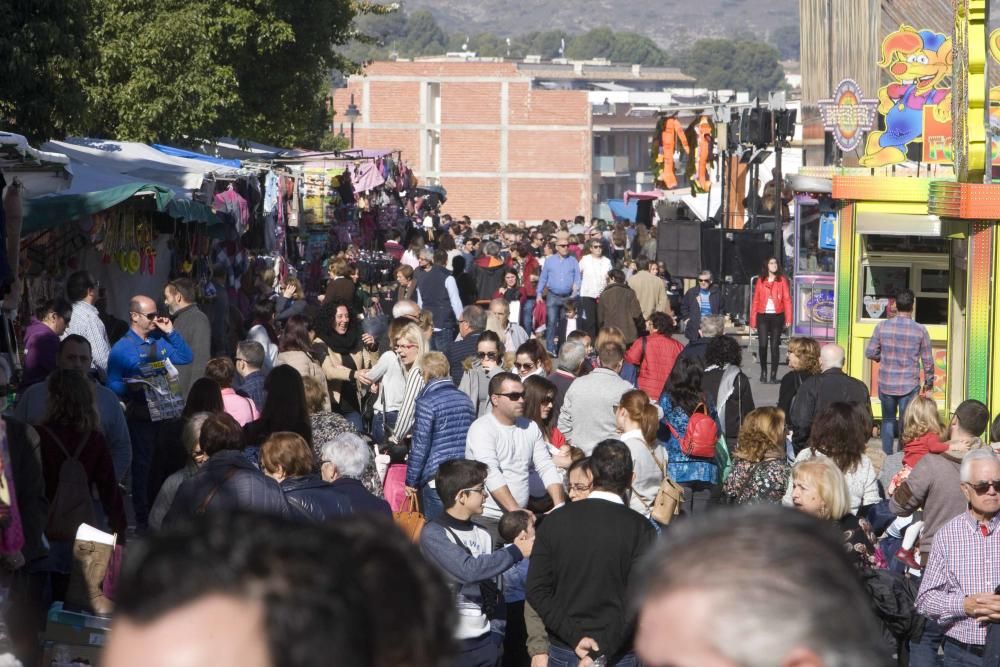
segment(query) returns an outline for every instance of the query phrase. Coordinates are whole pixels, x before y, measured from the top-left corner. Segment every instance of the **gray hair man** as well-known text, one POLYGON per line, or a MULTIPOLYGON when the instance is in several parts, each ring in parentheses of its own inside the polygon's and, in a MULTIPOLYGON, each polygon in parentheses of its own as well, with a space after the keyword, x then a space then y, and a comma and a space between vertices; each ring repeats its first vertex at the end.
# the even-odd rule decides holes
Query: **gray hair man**
POLYGON ((581 341, 574 339, 569 339, 561 346, 555 369, 546 378, 556 386, 556 394, 553 406, 554 414, 557 420, 560 413, 567 390, 579 374, 586 355, 586 348, 581 341))
POLYGON ((320 464, 320 472, 323 479, 328 482, 349 499, 353 514, 381 514, 391 517, 391 509, 386 501, 376 497, 365 488, 361 480, 367 467, 374 464, 372 450, 363 438, 355 434, 346 432, 338 435, 320 446, 321 459, 320 464))
POLYGON ((969 508, 944 524, 936 534, 916 601, 917 611, 935 623, 944 633, 944 662, 948 665, 996 665, 996 655, 985 656, 989 626, 1000 619, 1000 595, 995 594, 995 569, 987 559, 1000 548, 1000 516, 1000 460, 990 448, 971 451, 965 455, 960 467, 960 487, 969 508), (973 562, 984 557, 985 568, 973 562))
POLYGON ((506 299, 496 298, 490 302, 486 328, 492 330, 500 336, 504 343, 505 349, 510 350, 515 350, 528 340, 528 333, 518 324, 510 321, 510 306, 506 299))
POLYGON ((713 277, 711 271, 703 270, 699 274, 697 284, 685 292, 681 302, 681 319, 687 319, 684 331, 688 340, 693 340, 699 337, 700 324, 703 314, 716 315, 723 313, 723 301, 721 291, 717 285, 713 284, 713 277))
POLYGON ((871 610, 871 602, 844 551, 843 540, 831 525, 799 512, 774 506, 755 505, 735 510, 728 522, 699 519, 679 523, 646 559, 633 590, 638 594, 633 606, 638 616, 635 649, 642 664, 681 667, 720 665, 739 667, 880 665, 887 663, 879 625, 871 610))
POLYGON ((479 339, 487 324, 487 313, 480 307, 473 304, 462 309, 458 324, 459 336, 445 353, 449 362, 452 378, 456 386, 460 384, 463 372, 465 360, 475 355, 479 339))

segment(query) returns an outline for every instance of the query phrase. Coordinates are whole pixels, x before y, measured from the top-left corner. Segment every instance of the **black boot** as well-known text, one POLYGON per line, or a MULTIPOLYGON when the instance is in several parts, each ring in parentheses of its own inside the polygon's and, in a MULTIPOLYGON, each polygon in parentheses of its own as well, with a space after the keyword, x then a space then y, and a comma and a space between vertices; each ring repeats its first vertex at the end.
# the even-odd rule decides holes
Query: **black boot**
POLYGON ((778 384, 779 382, 777 378, 777 372, 776 370, 772 370, 770 374, 769 384, 778 384))
POLYGON ((762 367, 760 372, 760 376, 759 381, 762 383, 766 383, 766 370, 762 367))

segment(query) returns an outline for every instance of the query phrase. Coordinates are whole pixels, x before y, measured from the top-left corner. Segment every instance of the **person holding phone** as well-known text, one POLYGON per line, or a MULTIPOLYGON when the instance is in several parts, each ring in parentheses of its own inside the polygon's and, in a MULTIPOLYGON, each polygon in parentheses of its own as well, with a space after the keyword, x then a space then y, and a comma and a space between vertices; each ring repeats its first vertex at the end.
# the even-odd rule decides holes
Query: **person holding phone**
POLYGON ((193 353, 181 334, 176 331, 170 318, 159 314, 153 298, 143 295, 135 295, 129 302, 130 329, 111 349, 108 362, 108 387, 125 401, 127 421, 133 449, 132 472, 132 496, 138 529, 143 530, 148 526, 149 503, 147 496, 147 484, 160 425, 167 422, 152 421, 142 384, 127 382, 142 377, 142 365, 160 361, 167 361, 175 366, 193 363, 193 353))

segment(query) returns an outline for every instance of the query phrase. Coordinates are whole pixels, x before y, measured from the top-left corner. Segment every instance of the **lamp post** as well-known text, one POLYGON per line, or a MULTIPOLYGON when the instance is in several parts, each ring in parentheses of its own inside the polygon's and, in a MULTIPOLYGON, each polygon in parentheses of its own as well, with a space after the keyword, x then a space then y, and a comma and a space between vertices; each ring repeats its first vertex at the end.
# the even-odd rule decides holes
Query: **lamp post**
POLYGON ((352 92, 349 105, 345 112, 345 116, 348 118, 350 125, 350 146, 352 150, 355 145, 355 137, 354 130, 355 120, 361 116, 361 113, 355 103, 354 95, 352 92))

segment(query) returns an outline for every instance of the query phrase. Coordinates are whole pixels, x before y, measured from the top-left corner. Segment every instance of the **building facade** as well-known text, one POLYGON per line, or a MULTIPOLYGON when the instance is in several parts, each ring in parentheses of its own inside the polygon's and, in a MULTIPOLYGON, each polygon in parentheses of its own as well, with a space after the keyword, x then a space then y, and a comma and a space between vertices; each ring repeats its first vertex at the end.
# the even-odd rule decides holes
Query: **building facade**
MULTIPOLYGON (((676 70, 664 68, 613 67, 597 63, 524 63, 446 58, 411 61, 375 62, 366 67, 362 75, 349 76, 346 87, 333 90, 336 125, 341 125, 352 96, 360 114, 353 125, 356 147, 398 149, 422 183, 442 185, 449 194, 442 211, 456 215, 468 215, 474 220, 533 221, 591 215, 595 210, 594 180, 606 161, 594 163, 595 145, 601 159, 618 148, 594 139, 593 109, 587 93, 620 80, 633 80, 652 88, 690 80, 676 70)), ((634 147, 622 146, 639 157, 641 152, 637 138, 634 147)), ((621 159, 612 165, 617 173, 621 159)))

